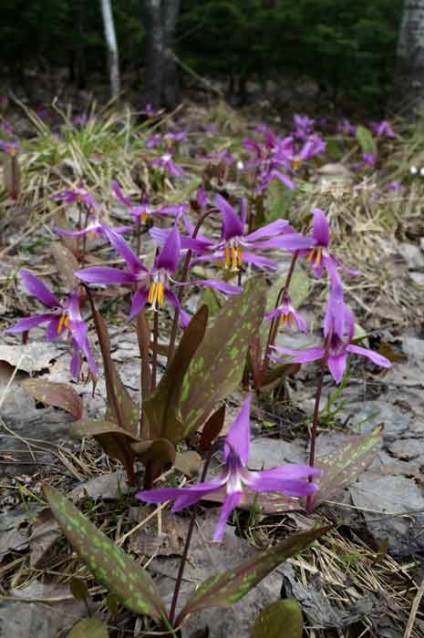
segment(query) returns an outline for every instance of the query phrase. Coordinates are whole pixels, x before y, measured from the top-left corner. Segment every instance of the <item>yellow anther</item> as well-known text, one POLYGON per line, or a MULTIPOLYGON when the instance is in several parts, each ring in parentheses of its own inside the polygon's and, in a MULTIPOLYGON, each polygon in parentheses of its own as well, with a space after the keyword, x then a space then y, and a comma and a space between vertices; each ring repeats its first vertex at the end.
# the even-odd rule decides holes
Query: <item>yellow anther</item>
POLYGON ((295 170, 299 169, 302 166, 303 162, 301 159, 297 158, 298 159, 293 159, 290 161, 291 167, 295 170))
POLYGON ((154 307, 163 305, 164 300, 164 293, 165 289, 164 284, 160 281, 154 282, 150 285, 147 302, 154 307))
POLYGON ((151 305, 153 305, 154 301, 156 298, 156 288, 157 286, 155 282, 152 282, 149 289, 148 297, 147 302, 151 305))
POLYGON ((62 315, 59 320, 57 331, 58 334, 60 334, 65 330, 69 330, 69 319, 67 315, 62 315))
POLYGON ((321 262, 322 258, 322 250, 321 246, 316 248, 312 248, 309 252, 307 258, 307 262, 314 262, 314 266, 319 266, 321 262))
POLYGON ((164 300, 164 285, 162 282, 158 282, 157 287, 157 302, 158 306, 161 306, 163 304, 164 300))

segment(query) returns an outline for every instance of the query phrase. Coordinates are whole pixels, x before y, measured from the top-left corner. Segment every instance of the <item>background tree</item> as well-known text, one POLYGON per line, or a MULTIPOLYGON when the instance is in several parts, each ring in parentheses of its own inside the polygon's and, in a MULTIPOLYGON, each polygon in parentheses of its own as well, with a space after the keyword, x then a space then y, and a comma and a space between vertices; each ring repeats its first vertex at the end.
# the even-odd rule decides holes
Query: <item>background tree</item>
POLYGON ((177 66, 172 48, 180 7, 180 0, 143 0, 143 17, 145 29, 145 88, 144 92, 145 102, 157 107, 175 108, 180 100, 180 90, 177 66))
POLYGON ((104 28, 107 51, 108 66, 111 92, 112 98, 118 98, 120 91, 119 58, 112 8, 111 4, 111 0, 101 0, 101 6, 104 28))
POLYGON ((424 0, 404 0, 402 19, 399 35, 397 54, 397 63, 395 83, 395 106, 406 115, 413 116, 418 110, 424 106, 424 0))

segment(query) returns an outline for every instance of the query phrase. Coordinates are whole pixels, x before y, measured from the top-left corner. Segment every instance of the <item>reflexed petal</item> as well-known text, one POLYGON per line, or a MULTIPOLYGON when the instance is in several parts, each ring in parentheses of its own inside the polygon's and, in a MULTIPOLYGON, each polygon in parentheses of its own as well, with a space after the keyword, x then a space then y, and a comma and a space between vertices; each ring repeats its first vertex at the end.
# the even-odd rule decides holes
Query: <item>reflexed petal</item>
POLYGON ((268 238, 273 237, 275 234, 279 234, 284 232, 289 224, 287 220, 280 219, 268 224, 265 226, 256 230, 245 237, 245 240, 249 242, 264 238, 268 238))
MULTIPOLYGON (((277 270, 277 264, 273 261, 265 257, 257 255, 249 251, 242 251, 242 261, 245 263, 250 263, 260 268, 268 268, 272 270, 277 270)), ((214 259, 224 259, 224 252, 222 257, 217 256, 216 258, 214 255, 214 259)))
POLYGON ((76 379, 78 379, 81 369, 81 360, 78 346, 75 342, 74 344, 73 353, 71 358, 70 367, 71 375, 76 379))
POLYGON ((275 169, 271 172, 271 179, 276 178, 281 182, 288 188, 291 190, 295 189, 295 183, 286 175, 275 169))
POLYGON ((230 515, 240 502, 243 495, 242 492, 234 492, 227 495, 222 506, 221 511, 220 517, 217 525, 215 529, 213 538, 216 542, 222 539, 225 529, 226 524, 230 515))
POLYGON ((169 272, 173 272, 177 270, 180 257, 181 245, 180 236, 177 225, 174 225, 165 242, 162 248, 155 259, 154 268, 157 269, 163 269, 169 272))
POLYGON ((90 232, 93 233, 93 232, 97 232, 98 233, 101 229, 100 224, 96 229, 87 227, 79 230, 73 230, 58 228, 59 227, 54 228, 54 232, 59 235, 62 236, 81 236, 90 232))
POLYGON ((310 237, 306 237, 298 233, 290 233, 271 239, 255 242, 254 246, 257 248, 267 249, 265 248, 278 248, 295 251, 309 248, 313 246, 315 242, 310 237))
POLYGON ((384 368, 388 368, 392 367, 392 363, 385 357, 373 351, 357 345, 350 344, 346 348, 347 351, 353 353, 366 357, 374 363, 379 366, 384 368))
POLYGON ((220 481, 215 481, 207 482, 185 488, 180 488, 180 495, 176 499, 172 511, 179 511, 196 503, 203 498, 212 493, 221 490, 225 483, 225 479, 220 481))
POLYGON ((134 318, 145 306, 147 302, 148 296, 148 287, 140 287, 136 292, 133 297, 130 311, 129 318, 130 319, 134 318))
POLYGON ((315 208, 313 211, 313 230, 312 235, 319 245, 324 247, 328 247, 330 240, 329 224, 325 214, 321 209, 315 208))
POLYGON ((329 355, 327 360, 327 364, 331 374, 337 384, 341 382, 343 376, 346 369, 347 356, 345 352, 344 352, 335 356, 333 355, 329 355))
MULTIPOLYGON (((53 341, 58 338, 59 334, 60 318, 61 317, 57 315, 53 316, 46 328, 46 337, 47 341, 53 341)), ((63 325, 63 329, 65 328, 63 325)))
POLYGON ((56 315, 49 313, 38 315, 23 318, 19 320, 11 327, 5 330, 6 333, 13 334, 18 333, 29 330, 41 324, 56 318, 56 315))
POLYGON ((183 328, 187 326, 190 321, 190 316, 183 310, 179 300, 173 292, 169 289, 165 289, 165 293, 164 294, 166 299, 178 310, 179 314, 180 323, 183 328))
POLYGON ((257 473, 263 478, 270 479, 274 478, 281 479, 298 479, 307 478, 310 476, 319 476, 322 474, 322 470, 316 467, 312 467, 306 464, 288 463, 287 464, 267 470, 263 470, 257 473))
POLYGON ((117 181, 113 179, 112 184, 112 188, 113 192, 117 198, 122 203, 127 207, 130 208, 132 205, 131 201, 125 196, 124 195, 117 181))
POLYGON ((236 454, 243 465, 247 465, 250 443, 250 417, 251 395, 249 395, 242 405, 238 415, 230 427, 225 440, 226 445, 224 445, 223 456, 226 461, 231 454, 236 454))
POLYGON ((137 276, 131 272, 126 271, 111 267, 105 266, 95 266, 75 271, 75 276, 79 279, 87 283, 111 285, 115 284, 119 285, 132 284, 137 281, 137 276))
POLYGON ((137 273, 141 271, 147 272, 147 270, 143 263, 133 251, 120 234, 115 231, 106 225, 104 225, 104 232, 107 238, 113 247, 121 256, 127 264, 130 271, 134 273, 137 273))
POLYGON ((230 284, 222 281, 214 280, 193 280, 188 282, 176 282, 176 285, 183 286, 190 286, 194 285, 199 286, 203 286, 211 288, 218 290, 223 293, 229 295, 235 295, 241 293, 243 289, 242 287, 230 284))
POLYGON ((215 197, 215 202, 222 216, 223 228, 223 239, 228 240, 234 237, 243 235, 243 223, 233 208, 221 195, 217 194, 215 197))
POLYGON ((176 499, 180 496, 181 489, 185 488, 158 488, 160 489, 145 490, 140 492, 136 494, 136 498, 145 502, 152 503, 159 503, 176 499))
POLYGON ((319 489, 316 484, 304 480, 271 478, 260 476, 262 472, 256 472, 254 480, 253 480, 247 484, 254 492, 280 492, 293 497, 303 497, 315 492, 319 489))
POLYGON ((18 273, 22 280, 27 291, 38 299, 44 305, 53 308, 61 307, 61 304, 56 297, 39 278, 29 271, 25 269, 21 269, 18 273))
POLYGON ((292 362, 303 363, 312 362, 323 358, 324 354, 324 349, 321 347, 312 348, 301 350, 292 350, 284 348, 276 347, 274 345, 274 349, 278 354, 287 355, 291 357, 292 362))

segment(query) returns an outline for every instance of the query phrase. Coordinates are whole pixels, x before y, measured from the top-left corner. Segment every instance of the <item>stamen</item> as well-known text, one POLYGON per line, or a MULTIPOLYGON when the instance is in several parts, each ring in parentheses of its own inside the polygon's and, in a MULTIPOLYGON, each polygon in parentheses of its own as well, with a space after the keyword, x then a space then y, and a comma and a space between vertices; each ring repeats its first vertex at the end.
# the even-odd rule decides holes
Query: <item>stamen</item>
POLYGON ((62 315, 59 320, 58 326, 57 329, 57 334, 59 335, 65 330, 69 330, 69 317, 66 315, 62 315))
POLYGON ((228 246, 226 246, 225 249, 225 266, 227 269, 231 267, 231 259, 232 261, 231 248, 228 246))
POLYGON ((149 289, 148 297, 147 301, 150 305, 154 305, 155 299, 156 301, 157 291, 157 286, 156 282, 152 282, 149 289))
POLYGON ((164 300, 164 285, 162 282, 158 282, 157 285, 157 305, 160 306, 163 304, 164 300))

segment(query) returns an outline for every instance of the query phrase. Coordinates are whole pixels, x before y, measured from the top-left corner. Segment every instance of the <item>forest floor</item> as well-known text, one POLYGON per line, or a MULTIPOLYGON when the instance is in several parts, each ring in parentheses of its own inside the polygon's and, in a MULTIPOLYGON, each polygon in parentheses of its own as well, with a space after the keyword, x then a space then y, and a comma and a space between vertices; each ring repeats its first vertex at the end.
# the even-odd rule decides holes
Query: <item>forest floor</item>
MULTIPOLYGON (((264 224, 284 216, 300 231, 309 227, 312 208, 319 207, 328 214, 332 232, 332 249, 362 276, 347 278, 346 297, 355 314, 362 342, 392 360, 392 369, 379 371, 374 365, 352 362, 340 387, 326 373, 321 401, 317 445, 318 458, 340 458, 322 489, 322 504, 312 513, 245 510, 234 517, 222 544, 210 543, 218 507, 203 503, 181 594, 181 601, 214 570, 223 571, 291 531, 309 529, 311 522, 330 522, 334 527, 325 537, 278 568, 237 605, 219 611, 212 609, 192 615, 182 634, 190 638, 247 637, 260 610, 280 597, 295 597, 303 609, 305 637, 312 638, 418 638, 424 635, 424 322, 424 176, 424 124, 411 128, 398 122, 393 139, 373 138, 378 159, 372 167, 360 161, 370 141, 366 134, 335 132, 335 122, 321 124, 327 152, 302 166, 294 177, 298 187, 291 192, 276 181, 269 187, 264 202, 264 224), (364 440, 371 451, 360 458, 365 467, 360 473, 345 450, 364 440)), ((128 223, 128 212, 112 196, 110 182, 118 178, 124 192, 138 192, 143 184, 162 205, 192 201, 203 178, 210 190, 234 197, 253 196, 241 162, 247 162, 242 140, 256 135, 257 118, 219 103, 210 108, 186 103, 175 114, 136 125, 130 111, 93 113, 79 123, 56 111, 46 120, 18 105, 3 115, 13 128, 3 139, 18 139, 21 177, 16 198, 4 191, 0 197, 0 329, 0 465, 1 487, 0 543, 0 636, 11 638, 50 638, 69 635, 70 628, 88 614, 103 617, 111 637, 155 635, 145 620, 119 608, 68 547, 46 504, 41 488, 43 482, 54 484, 119 544, 149 568, 166 602, 170 601, 189 519, 160 507, 160 514, 151 517, 152 508, 136 501, 120 464, 110 459, 93 439, 69 440, 69 425, 79 418, 99 418, 104 414, 107 398, 103 374, 95 386, 70 379, 68 346, 65 341, 46 342, 43 328, 32 329, 27 343, 3 330, 36 307, 19 282, 18 269, 29 268, 58 289, 60 264, 52 258, 52 245, 62 242, 52 229, 77 223, 77 211, 49 199, 64 188, 75 188, 82 178, 88 191, 101 201, 112 224, 128 223), (147 163, 161 153, 145 144, 153 133, 188 131, 187 138, 173 148, 176 163, 185 170, 184 177, 157 180, 147 163), (37 398, 27 381, 33 380, 70 384, 80 400, 61 409, 37 398)), ((268 392, 260 392, 252 412, 251 469, 268 469, 289 461, 306 463, 318 365, 309 363, 268 392)), ((137 339, 127 319, 128 298, 105 293, 101 312, 109 326, 111 354, 129 394, 138 397, 140 362, 137 339)), ((279 332, 277 344, 292 348, 308 347, 319 334, 325 288, 321 280, 300 276, 298 302, 310 328, 308 334, 279 332)), ((235 416, 246 392, 238 390, 227 399, 226 425, 235 416)), ((111 254, 98 237, 90 246, 89 264, 111 254)), ((185 296, 185 309, 192 315, 205 298, 198 292, 185 296)), ((269 274, 269 285, 286 277, 290 259, 280 259, 277 272, 269 274)), ((148 234, 142 235, 142 254, 154 254, 154 245, 148 234)), ((269 112, 267 124, 278 134, 287 134, 269 112)), ((5 155, 3 173, 11 189, 9 157, 5 155)), ((67 238, 62 245, 77 254, 77 240, 67 238)), ((206 229, 219 239, 219 225, 212 220, 206 229)), ((170 317, 164 310, 160 327, 169 327, 170 317)), ((166 358, 159 354, 159 371, 163 373, 166 358)))

